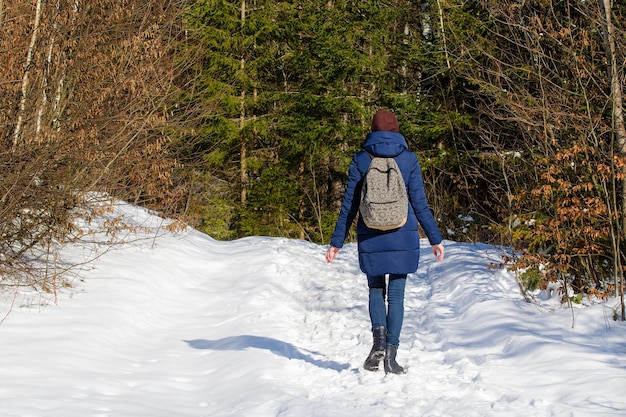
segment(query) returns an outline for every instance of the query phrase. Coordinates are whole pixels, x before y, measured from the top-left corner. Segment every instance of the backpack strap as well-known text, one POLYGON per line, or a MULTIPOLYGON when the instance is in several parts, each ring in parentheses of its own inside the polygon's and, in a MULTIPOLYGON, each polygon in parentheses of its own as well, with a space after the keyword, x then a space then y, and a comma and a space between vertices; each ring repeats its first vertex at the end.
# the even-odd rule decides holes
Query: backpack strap
POLYGON ((364 176, 369 168, 369 166, 374 156, 364 150, 361 151, 368 156, 367 161, 364 155, 360 152, 355 155, 355 159, 357 163, 357 166, 362 176, 364 176))
MULTIPOLYGON (((372 161, 375 156, 364 149, 361 149, 361 151, 369 156, 369 160, 365 166, 365 160, 360 156, 361 152, 357 153, 355 157, 357 162, 357 166, 362 175, 366 174, 372 161)), ((398 157, 409 150, 405 148, 401 153, 393 157, 399 167, 398 157)))

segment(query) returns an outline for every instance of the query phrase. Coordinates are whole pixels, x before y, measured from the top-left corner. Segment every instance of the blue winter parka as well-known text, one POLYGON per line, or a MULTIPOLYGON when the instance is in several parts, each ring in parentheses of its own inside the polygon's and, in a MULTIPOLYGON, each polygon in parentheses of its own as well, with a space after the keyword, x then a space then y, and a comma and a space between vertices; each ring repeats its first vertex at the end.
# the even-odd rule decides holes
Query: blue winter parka
POLYGON ((368 134, 362 146, 362 150, 355 154, 349 167, 347 183, 340 212, 330 244, 334 247, 341 248, 358 213, 360 203, 363 180, 372 158, 367 154, 385 157, 394 157, 403 176, 409 199, 408 215, 407 222, 401 228, 388 231, 384 231, 368 228, 360 217, 357 222, 357 233, 359 265, 362 272, 371 276, 380 276, 386 274, 407 274, 415 272, 418 268, 420 239, 418 225, 418 221, 427 236, 431 245, 440 244, 443 239, 427 202, 419 163, 416 155, 409 150, 405 139, 401 133, 386 131, 376 131, 368 134))

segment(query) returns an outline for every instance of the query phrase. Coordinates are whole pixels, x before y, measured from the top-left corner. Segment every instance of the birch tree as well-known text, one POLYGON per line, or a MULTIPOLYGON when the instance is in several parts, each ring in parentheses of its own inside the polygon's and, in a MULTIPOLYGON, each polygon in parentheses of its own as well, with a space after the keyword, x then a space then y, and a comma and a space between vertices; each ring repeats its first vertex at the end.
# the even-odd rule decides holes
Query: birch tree
POLYGON ((37 0, 35 8, 35 12, 33 20, 31 38, 26 55, 26 62, 25 62, 21 85, 21 96, 19 102, 19 108, 13 136, 13 145, 14 149, 18 145, 23 128, 26 109, 26 104, 30 85, 31 69, 33 58, 39 35, 43 0, 37 0))

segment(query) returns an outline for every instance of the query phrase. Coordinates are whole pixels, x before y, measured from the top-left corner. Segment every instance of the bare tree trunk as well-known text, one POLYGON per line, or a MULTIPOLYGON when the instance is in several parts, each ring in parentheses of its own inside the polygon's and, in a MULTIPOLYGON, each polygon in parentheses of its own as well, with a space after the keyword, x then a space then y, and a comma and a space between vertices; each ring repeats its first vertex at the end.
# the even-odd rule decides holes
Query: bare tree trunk
MULTIPOLYGON (((50 39, 43 74, 41 97, 41 101, 37 115, 36 126, 36 138, 40 141, 42 132, 42 124, 47 123, 58 132, 60 129, 60 110, 62 107, 62 93, 65 80, 65 66, 60 64, 58 58, 56 63, 58 67, 55 74, 53 71, 54 64, 53 59, 55 46, 60 44, 53 35, 50 39), (54 82, 56 85, 49 114, 47 119, 43 118, 49 104, 48 91, 52 91, 54 82)), ((76 0, 71 11, 72 15, 70 28, 73 28, 77 17, 78 7, 78 0, 76 0)), ((56 2, 55 11, 57 16, 61 14, 60 3, 56 2)), ((60 23, 55 21, 53 24, 55 31, 59 30, 60 23)), ((73 36, 72 31, 67 36, 73 36)))
MULTIPOLYGON (((240 176, 241 190, 240 201, 242 206, 246 204, 247 196, 247 146, 244 138, 241 138, 240 149, 240 176)), ((243 100, 245 96, 245 92, 242 92, 241 116, 240 121, 240 130, 242 130, 244 126, 245 116, 245 107, 243 103, 243 100)))
MULTIPOLYGON (((605 12, 605 20, 610 62, 611 80, 612 111, 615 133, 622 155, 626 155, 626 128, 624 123, 623 108, 623 93, 619 77, 619 73, 617 64, 615 40, 615 28, 612 22, 611 4, 610 0, 603 0, 605 12)), ((625 228, 626 231, 626 223, 625 228)))
MULTIPOLYGON (((240 201, 242 206, 245 205, 247 198, 247 145, 244 138, 241 136, 240 151, 240 174, 241 192, 240 201)), ((246 109, 245 108, 245 87, 242 87, 241 95, 240 114, 240 125, 239 123, 240 132, 242 132, 245 124, 246 109)), ((243 28, 245 24, 246 14, 246 2, 243 0, 241 4, 241 27, 243 28)), ((240 68, 243 72, 245 68, 245 56, 242 55, 241 59, 240 68)))
MULTIPOLYGON (((603 0, 603 5, 605 13, 605 30, 609 56, 608 57, 610 67, 612 111, 614 134, 619 146, 620 156, 626 156, 626 129, 624 124, 622 92, 617 63, 615 41, 615 29, 612 21, 611 0, 603 0)), ((626 233, 626 216, 624 216, 624 222, 622 228, 624 233, 626 233)), ((624 195, 625 201, 626 203, 626 195, 624 195)))
POLYGON ((37 41, 41 17, 42 0, 37 0, 34 24, 33 25, 33 31, 31 36, 31 40, 27 54, 26 63, 24 73, 22 80, 21 96, 17 121, 13 136, 13 149, 17 146, 20 140, 20 137, 24 122, 24 115, 26 108, 26 104, 30 72, 35 46, 37 41))
POLYGON ((446 43, 447 43, 446 38, 444 22, 443 17, 443 12, 440 0, 437 0, 438 11, 440 27, 441 31, 442 39, 443 46, 446 59, 446 64, 448 69, 450 69, 451 65, 449 56, 446 43))
MULTIPOLYGON (((626 129, 624 125, 624 121, 622 103, 622 92, 617 63, 615 41, 615 29, 612 20, 611 0, 602 0, 605 16, 604 20, 608 54, 608 58, 610 67, 612 112, 612 120, 614 132, 618 147, 620 157, 626 157, 626 129)), ((620 267, 615 270, 616 296, 620 297, 621 315, 621 319, 626 321, 626 310, 624 302, 623 275, 620 261, 615 263, 620 267)), ((626 216, 623 214, 626 209, 626 180, 622 180, 622 191, 621 210, 622 216, 621 235, 620 244, 626 234, 626 216)), ((614 255, 617 261, 621 260, 619 249, 614 255)), ((621 168, 622 174, 626 174, 626 169, 621 168)))

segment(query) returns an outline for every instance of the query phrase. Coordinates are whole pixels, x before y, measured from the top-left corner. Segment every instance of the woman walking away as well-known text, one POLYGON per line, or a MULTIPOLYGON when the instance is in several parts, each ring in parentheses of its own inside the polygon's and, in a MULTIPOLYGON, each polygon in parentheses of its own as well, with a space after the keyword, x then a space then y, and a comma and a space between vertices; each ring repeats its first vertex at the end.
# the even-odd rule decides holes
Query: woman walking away
POLYGON ((380 360, 383 360, 385 373, 402 374, 405 370, 395 361, 404 314, 404 293, 407 274, 415 272, 418 268, 420 239, 418 225, 422 226, 432 247, 436 260, 441 261, 444 257, 443 240, 426 200, 420 165, 416 155, 408 149, 405 138, 400 134, 398 121, 394 114, 386 110, 380 110, 374 116, 371 123, 371 131, 366 137, 361 150, 355 154, 349 167, 347 184, 342 205, 326 257, 328 263, 332 262, 337 256, 359 211, 364 179, 373 157, 393 158, 399 167, 408 196, 407 219, 403 225, 391 230, 383 230, 368 227, 363 220, 363 215, 359 216, 357 223, 358 257, 361 271, 367 275, 369 291, 369 310, 373 339, 373 346, 364 364, 365 369, 374 371, 379 369, 380 360))

